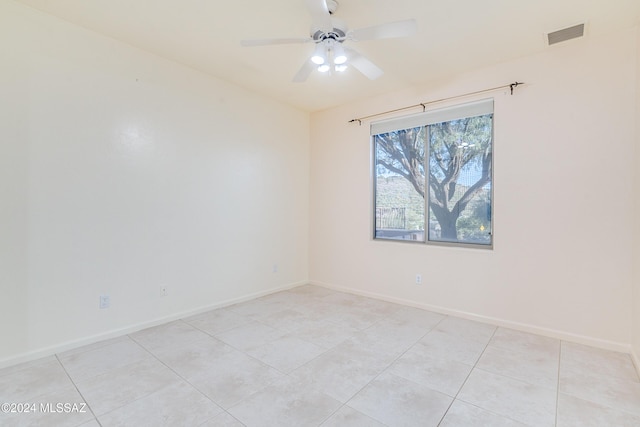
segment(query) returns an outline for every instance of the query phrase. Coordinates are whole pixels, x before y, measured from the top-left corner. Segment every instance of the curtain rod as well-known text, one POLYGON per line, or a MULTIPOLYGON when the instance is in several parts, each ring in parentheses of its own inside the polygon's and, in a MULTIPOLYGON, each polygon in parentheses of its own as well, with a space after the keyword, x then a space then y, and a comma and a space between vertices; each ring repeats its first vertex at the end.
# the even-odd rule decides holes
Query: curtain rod
POLYGON ((426 105, 464 97, 478 94, 493 91, 500 89, 506 88, 510 88, 510 94, 513 95, 514 88, 525 83, 519 82, 516 82, 509 84, 496 87, 463 94, 440 99, 417 104, 409 106, 370 115, 352 119, 347 122, 352 123, 357 122, 362 126, 362 121, 371 118, 396 112, 403 111, 409 109, 416 108, 421 106, 423 108, 423 112, 426 111, 426 105))

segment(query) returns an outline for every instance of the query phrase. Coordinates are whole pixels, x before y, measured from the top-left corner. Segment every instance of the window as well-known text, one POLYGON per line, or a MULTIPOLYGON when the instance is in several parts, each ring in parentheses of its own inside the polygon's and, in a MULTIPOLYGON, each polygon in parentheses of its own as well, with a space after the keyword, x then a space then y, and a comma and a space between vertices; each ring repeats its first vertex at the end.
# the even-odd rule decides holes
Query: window
POLYGON ((375 222, 374 238, 383 239, 470 245, 484 247, 492 247, 492 189, 493 99, 472 103, 379 122, 372 123, 371 130, 374 159, 374 180, 375 222))

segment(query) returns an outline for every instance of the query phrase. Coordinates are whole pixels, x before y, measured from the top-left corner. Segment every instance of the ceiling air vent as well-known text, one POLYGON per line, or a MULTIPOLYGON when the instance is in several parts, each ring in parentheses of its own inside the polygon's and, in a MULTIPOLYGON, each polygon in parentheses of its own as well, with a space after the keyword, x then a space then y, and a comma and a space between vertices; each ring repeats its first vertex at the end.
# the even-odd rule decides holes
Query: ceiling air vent
POLYGON ((585 25, 586 24, 582 23, 577 25, 556 31, 548 33, 547 34, 548 45, 552 45, 576 38, 583 37, 584 35, 585 25))

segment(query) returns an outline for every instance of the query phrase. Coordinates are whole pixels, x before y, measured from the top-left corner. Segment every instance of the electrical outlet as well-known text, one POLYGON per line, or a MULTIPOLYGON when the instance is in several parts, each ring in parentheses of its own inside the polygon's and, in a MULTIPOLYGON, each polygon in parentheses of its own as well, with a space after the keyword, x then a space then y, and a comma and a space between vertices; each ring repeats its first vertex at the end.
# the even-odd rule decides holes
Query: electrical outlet
POLYGON ((110 307, 110 297, 107 295, 101 295, 99 301, 99 308, 102 309, 106 309, 110 307))
POLYGON ((278 264, 276 264, 274 263, 272 267, 272 271, 273 273, 277 273, 278 271, 278 264))
POLYGON ((422 284, 422 278, 421 274, 416 274, 415 283, 418 285, 422 284))
POLYGON ((162 297, 166 297, 168 294, 167 287, 165 286, 161 286, 160 289, 160 296, 162 297))

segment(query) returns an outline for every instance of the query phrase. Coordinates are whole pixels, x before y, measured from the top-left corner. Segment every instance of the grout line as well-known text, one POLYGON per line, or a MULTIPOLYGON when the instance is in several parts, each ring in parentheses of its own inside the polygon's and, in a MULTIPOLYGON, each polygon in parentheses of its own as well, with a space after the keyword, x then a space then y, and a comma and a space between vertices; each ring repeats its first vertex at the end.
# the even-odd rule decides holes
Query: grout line
MULTIPOLYGON (((393 359, 381 372, 376 375, 369 381, 363 386, 359 389, 346 401, 344 405, 346 405, 366 387, 373 382, 383 374, 386 373, 393 364, 408 352, 423 338, 436 328, 442 321, 443 321, 450 316, 445 315, 441 315, 444 316, 436 323, 426 332, 421 336, 403 352, 393 359)), ((363 414, 369 417, 374 419, 382 424, 387 425, 387 424, 378 419, 366 414, 363 414)), ((430 388, 414 382, 416 384, 422 387, 430 388)), ((391 317, 393 313, 391 314, 386 317, 391 317)), ((444 394, 444 393, 434 390, 439 393, 444 394)), ((412 382, 414 381, 408 380, 406 380, 412 382)))
MULTIPOLYGON (((526 383, 525 381, 516 379, 506 375, 500 374, 495 373, 484 370, 477 366, 478 363, 490 345, 491 341, 494 337, 500 327, 497 325, 492 335, 487 342, 483 350, 477 359, 462 385, 461 386, 444 416, 442 418, 438 426, 440 426, 446 415, 455 401, 457 400, 460 393, 468 381, 468 380, 471 375, 475 370, 479 370, 490 374, 495 375, 512 380, 526 383)), ((517 420, 510 417, 487 409, 472 403, 462 400, 460 401, 475 407, 481 410, 495 415, 518 423, 522 423, 522 421, 517 420)), ((452 317, 457 318, 456 315, 452 317)), ((501 348, 495 347, 501 350, 501 348)))
POLYGON ((482 351, 478 357, 458 390, 453 399, 451 403, 443 415, 438 424, 439 427, 445 418, 452 406, 455 402, 457 400, 458 396, 466 384, 473 371, 475 370, 479 361, 482 357, 485 352, 498 329, 498 327, 496 327, 493 332, 491 336, 487 341, 482 351))
POLYGON ((62 368, 74 387, 85 403, 86 403, 87 407, 93 416, 96 422, 102 427, 102 424, 91 407, 89 403, 81 392, 73 379, 72 379, 63 363, 60 360, 57 354, 54 355, 58 363, 62 368))
MULTIPOLYGON (((203 330, 183 319, 177 319, 173 321, 165 323, 164 325, 175 322, 181 322, 201 332, 213 340, 241 353, 249 358, 258 362, 262 366, 266 367, 282 374, 280 378, 288 380, 294 378, 291 374, 301 367, 305 366, 332 351, 355 336, 359 335, 363 333, 375 338, 377 337, 373 328, 378 325, 388 320, 394 319, 398 311, 394 311, 389 313, 369 313, 373 317, 378 319, 363 329, 354 328, 358 330, 337 344, 330 347, 320 346, 311 341, 308 341, 303 338, 299 338, 300 340, 318 346, 324 351, 303 364, 293 369, 288 372, 284 372, 250 355, 247 351, 233 346, 221 340, 215 336, 203 330)), ((390 375, 395 375, 390 372, 390 368, 401 358, 419 344, 422 339, 434 332, 441 323, 449 318, 458 319, 463 319, 457 316, 438 313, 430 310, 425 311, 441 316, 441 318, 423 334, 413 341, 412 334, 407 342, 408 347, 390 360, 390 362, 382 364, 381 370, 354 393, 344 401, 335 398, 341 405, 319 423, 321 424, 325 422, 346 406, 348 406, 349 402, 373 382, 386 373, 390 375)), ((189 380, 178 373, 159 358, 156 353, 162 354, 162 352, 155 351, 150 350, 129 334, 114 338, 105 341, 109 343, 77 353, 81 354, 87 351, 101 350, 109 345, 115 344, 121 339, 129 339, 146 352, 151 358, 156 360, 171 372, 176 375, 176 379, 181 380, 192 387, 205 398, 213 403, 224 411, 217 414, 208 420, 213 419, 225 413, 234 419, 237 419, 225 408, 224 408, 192 384, 189 380)), ((504 374, 497 374, 478 367, 479 362, 482 358, 498 331, 496 326, 491 336, 487 341, 480 354, 472 365, 465 363, 467 366, 471 366, 470 370, 437 425, 441 425, 461 392, 467 384, 470 377, 473 372, 486 372, 520 382, 529 383, 528 381, 520 379, 516 379, 504 374)), ((558 408, 560 391, 559 387, 561 375, 561 364, 563 351, 563 347, 566 343, 562 340, 557 340, 561 343, 559 345, 556 390, 556 401, 554 425, 558 424, 558 408)), ((99 420, 94 411, 84 397, 75 381, 71 377, 62 361, 64 358, 58 354, 54 354, 55 359, 62 368, 78 393, 85 402, 96 422, 101 426, 103 425, 99 420)), ((268 381, 265 385, 261 386, 255 391, 229 406, 229 410, 258 393, 262 392, 280 379, 276 378, 275 380, 268 381)), ((250 322, 254 322, 268 326, 286 335, 290 335, 300 328, 290 331, 286 331, 282 329, 268 325, 258 319, 231 311, 233 313, 246 319, 250 322)), ((153 394, 172 385, 175 380, 172 380, 172 384, 165 385, 160 388, 128 402, 100 416, 105 415, 153 394)), ((485 409, 480 406, 461 400, 461 402, 477 408, 488 413, 508 419, 512 418, 490 410, 485 409)), ((447 394, 428 386, 426 386, 398 375, 398 377, 402 378, 410 382, 435 391, 448 396, 447 394)), ((328 394, 316 387, 314 378, 307 386, 326 395, 328 394)), ((349 310, 362 308, 366 310, 366 307, 356 306, 344 306, 337 304, 349 310)), ((344 323, 327 320, 328 324, 344 326, 344 323)), ((249 324, 247 323, 218 333, 221 334, 249 324)), ((364 415, 374 419, 384 425, 384 423, 368 414, 357 411, 364 415)), ((315 298, 309 304, 321 302, 323 298, 315 298)), ((411 321, 410 324, 420 326, 420 322, 411 321)), ((626 413, 632 414, 622 409, 610 408, 626 413)), ((141 361, 134 361, 123 366, 132 365, 141 361)), ((296 307, 296 305, 284 307, 284 309, 290 309, 296 307)), ((375 352, 372 352, 373 360, 377 360, 375 352)), ((394 346, 392 344, 385 347, 393 350, 394 346)), ((265 344, 275 341, 280 337, 272 339, 265 344)), ((343 291, 336 291, 331 294, 332 295, 343 291)), ((424 311, 426 309, 416 308, 418 310, 424 311)), ((581 397, 579 399, 590 401, 581 397)), ((84 379, 77 381, 81 383, 84 379)), ((355 358, 349 357, 352 361, 355 358)), ((370 297, 363 296, 365 299, 370 297)), ((198 341, 195 338, 193 342, 198 341)), ((492 348, 498 348, 493 345, 492 348)), ((603 405, 609 408, 609 405, 603 405)), ((200 339, 204 340, 204 336, 200 339)), ((392 351, 389 355, 393 355, 392 351)))
MULTIPOLYGON (((224 412, 233 418, 237 420, 232 414, 228 412, 227 408, 225 408, 205 394, 201 390, 163 361, 154 353, 150 350, 145 347, 140 343, 132 337, 130 337, 133 341, 141 347, 150 355, 161 364, 176 375, 180 379, 190 386, 206 399, 210 401, 224 412)), ((142 397, 133 400, 127 404, 147 397, 165 388, 170 386, 169 384, 142 397)), ((210 420, 215 418, 222 414, 220 413, 207 420, 202 423, 203 424, 210 420)), ((223 344, 227 345, 227 344, 208 334, 211 338, 215 339, 223 344)), ((187 322, 184 323, 188 324, 187 322)))
POLYGON ((562 356, 563 342, 565 342, 561 340, 560 343, 558 357, 558 370, 556 388, 556 398, 555 413, 554 426, 557 426, 558 420, 559 395, 560 393, 560 373, 562 356))

